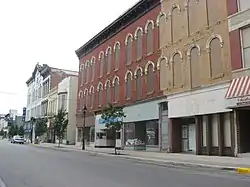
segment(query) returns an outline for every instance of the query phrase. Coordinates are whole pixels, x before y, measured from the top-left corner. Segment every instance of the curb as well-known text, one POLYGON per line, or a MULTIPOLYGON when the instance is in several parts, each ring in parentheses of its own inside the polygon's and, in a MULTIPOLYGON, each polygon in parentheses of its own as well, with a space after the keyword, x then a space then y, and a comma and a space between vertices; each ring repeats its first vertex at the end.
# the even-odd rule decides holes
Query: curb
POLYGON ((57 150, 63 149, 66 150, 78 152, 82 152, 94 154, 98 155, 109 156, 113 156, 129 160, 133 160, 138 162, 151 164, 164 167, 178 167, 193 168, 208 169, 212 169, 224 171, 232 171, 236 172, 240 174, 250 174, 250 168, 233 167, 227 166, 210 165, 206 164, 199 164, 183 162, 168 160, 158 160, 147 158, 143 158, 127 155, 115 155, 108 153, 95 151, 89 150, 83 150, 71 148, 63 147, 63 146, 59 148, 57 147, 51 147, 38 144, 32 144, 32 146, 40 147, 57 150))

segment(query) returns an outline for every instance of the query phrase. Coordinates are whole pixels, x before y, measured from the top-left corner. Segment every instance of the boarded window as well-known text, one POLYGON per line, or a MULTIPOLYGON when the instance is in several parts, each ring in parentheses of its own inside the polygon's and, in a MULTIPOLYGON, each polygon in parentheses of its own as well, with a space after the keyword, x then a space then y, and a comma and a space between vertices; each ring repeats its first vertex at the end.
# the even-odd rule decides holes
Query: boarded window
POLYGON ((109 81, 106 85, 106 97, 107 103, 110 103, 111 99, 110 85, 110 83, 109 81))
POLYGON ((148 54, 153 52, 153 25, 151 22, 148 24, 147 31, 147 52, 148 54))
POLYGON ((192 88, 200 86, 200 72, 199 55, 199 51, 197 47, 196 47, 192 48, 192 49, 190 53, 190 62, 191 68, 190 66, 191 76, 191 84, 192 88))
POLYGON ((141 69, 139 69, 137 70, 136 81, 136 86, 137 98, 139 101, 142 97, 142 73, 141 69))
POLYGON ((100 59, 100 77, 104 76, 103 75, 104 67, 104 61, 103 54, 100 59))
POLYGON ((136 38, 136 51, 137 59, 140 59, 142 56, 142 30, 140 29, 139 28, 136 34, 137 35, 136 38))
POLYGON ((95 72, 95 60, 93 58, 92 63, 92 80, 91 78, 92 82, 94 80, 95 72))
POLYGON ((126 50, 126 61, 127 65, 131 64, 132 60, 132 38, 133 37, 129 36, 127 41, 126 50))
POLYGON ((210 44, 210 58, 211 68, 210 66, 211 70, 211 74, 210 76, 212 77, 217 76, 221 73, 223 72, 222 56, 221 53, 221 45, 219 39, 216 38, 212 40, 210 44))
POLYGON ((154 71, 153 67, 154 68, 152 64, 149 64, 148 67, 147 82, 147 92, 150 93, 154 91, 155 79, 154 71))
POLYGON ((178 40, 182 38, 184 32, 181 24, 183 21, 183 19, 180 13, 180 11, 177 7, 173 9, 172 14, 172 40, 173 42, 177 42, 178 40))

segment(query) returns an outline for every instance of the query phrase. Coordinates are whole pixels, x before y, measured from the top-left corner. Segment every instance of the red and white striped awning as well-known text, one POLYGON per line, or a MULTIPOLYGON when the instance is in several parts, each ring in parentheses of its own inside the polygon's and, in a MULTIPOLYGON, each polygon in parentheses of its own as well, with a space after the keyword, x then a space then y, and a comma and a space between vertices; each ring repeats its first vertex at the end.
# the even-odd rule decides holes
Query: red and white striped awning
POLYGON ((225 96, 226 99, 236 98, 239 97, 250 96, 250 77, 248 76, 244 76, 239 78, 233 79, 229 87, 225 96))

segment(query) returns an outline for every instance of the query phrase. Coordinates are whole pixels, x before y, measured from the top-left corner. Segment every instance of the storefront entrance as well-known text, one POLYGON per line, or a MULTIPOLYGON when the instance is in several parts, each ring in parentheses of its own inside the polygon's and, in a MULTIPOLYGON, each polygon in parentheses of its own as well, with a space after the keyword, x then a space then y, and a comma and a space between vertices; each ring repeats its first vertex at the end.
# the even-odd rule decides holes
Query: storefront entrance
POLYGON ((250 108, 246 108, 242 109, 237 109, 238 117, 239 127, 239 135, 240 133, 239 137, 240 153, 245 153, 250 152, 250 120, 250 108))
POLYGON ((195 123, 193 118, 190 118, 186 119, 182 119, 182 142, 181 140, 182 146, 182 152, 186 152, 195 153, 196 151, 196 136, 195 123))

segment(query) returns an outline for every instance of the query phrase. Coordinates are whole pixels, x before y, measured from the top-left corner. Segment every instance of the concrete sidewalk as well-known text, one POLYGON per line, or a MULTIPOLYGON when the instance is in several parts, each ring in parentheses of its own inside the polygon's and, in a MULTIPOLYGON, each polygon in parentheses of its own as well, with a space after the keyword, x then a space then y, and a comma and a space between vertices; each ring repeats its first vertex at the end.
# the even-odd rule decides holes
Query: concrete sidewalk
MULTIPOLYGON (((170 153, 156 152, 136 151, 122 150, 120 155, 113 155, 115 149, 103 148, 95 148, 86 146, 85 152, 87 152, 104 155, 109 156, 117 156, 123 158, 136 160, 163 166, 173 166, 192 167, 207 168, 211 168, 223 170, 232 170, 236 171, 240 173, 250 173, 250 157, 237 157, 239 158, 231 157, 205 156, 201 156, 186 154, 170 153)), ((40 146, 49 148, 58 149, 65 149, 75 151, 82 151, 81 146, 69 145, 61 145, 61 148, 57 148, 57 144, 41 143, 40 146)))

